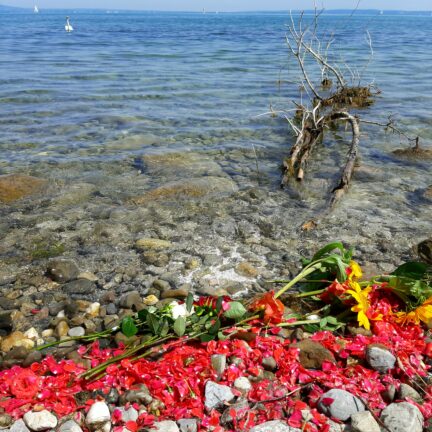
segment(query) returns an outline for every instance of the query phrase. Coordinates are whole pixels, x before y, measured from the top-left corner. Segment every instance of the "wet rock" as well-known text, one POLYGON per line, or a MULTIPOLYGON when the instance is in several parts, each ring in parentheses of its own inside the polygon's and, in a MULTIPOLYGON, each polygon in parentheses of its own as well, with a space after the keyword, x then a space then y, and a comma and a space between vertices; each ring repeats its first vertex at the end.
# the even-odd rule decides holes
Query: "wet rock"
POLYGON ((153 398, 150 393, 148 387, 144 384, 140 384, 140 385, 127 391, 121 396, 120 400, 122 404, 126 404, 127 402, 148 405, 153 402, 153 398))
POLYGON ((379 344, 369 344, 366 350, 366 360, 369 365, 375 370, 381 373, 385 373, 394 367, 396 360, 396 358, 390 351, 386 346, 379 344))
POLYGON ((94 283, 86 279, 79 279, 67 283, 64 285, 62 287, 63 292, 70 295, 79 295, 92 294, 95 290, 96 287, 94 283))
POLYGON ((15 421, 11 427, 10 426, 9 432, 30 432, 30 430, 26 425, 23 419, 18 419, 20 420, 15 421))
POLYGON ((67 336, 70 329, 68 324, 66 323, 68 322, 61 320, 57 325, 55 329, 55 333, 58 338, 63 338, 61 337, 67 336))
POLYGON ((322 345, 318 342, 313 341, 309 339, 305 339, 293 345, 300 350, 299 356, 299 360, 303 367, 307 369, 321 369, 324 361, 334 362, 335 360, 333 354, 322 345))
POLYGON ((187 297, 189 293, 189 291, 185 289, 171 289, 161 293, 161 298, 164 299, 168 298, 183 299, 187 297))
POLYGON ((154 281, 152 286, 156 289, 162 292, 167 291, 169 291, 171 288, 170 284, 167 281, 159 279, 154 280, 154 281))
POLYGON ((136 241, 135 246, 138 250, 146 251, 147 250, 161 250, 168 249, 172 247, 172 243, 169 241, 153 238, 143 238, 136 241))
POLYGON ((86 423, 91 430, 96 430, 101 429, 101 426, 109 422, 111 417, 110 412, 108 406, 105 402, 99 401, 93 404, 87 414, 86 419, 86 423))
POLYGON ((35 412, 31 411, 26 413, 23 418, 25 423, 28 428, 35 432, 48 430, 56 427, 58 422, 56 417, 47 410, 41 410, 43 411, 35 412))
POLYGON ((274 421, 269 421, 256 426, 250 429, 250 432, 301 432, 301 430, 297 428, 290 427, 286 422, 278 420, 272 420, 274 421))
POLYGON ((0 176, 0 202, 6 203, 10 203, 15 201, 35 194, 41 191, 48 181, 30 176, 18 174, 12 174, 10 175, 4 175, 0 176))
POLYGON ((177 421, 177 422, 180 432, 197 432, 198 430, 198 420, 196 419, 181 419, 177 421))
POLYGON ((423 399, 422 398, 422 397, 415 389, 408 385, 403 383, 404 384, 401 384, 399 389, 398 392, 398 399, 404 399, 408 398, 418 403, 421 403, 423 399))
POLYGON ((208 381, 205 387, 205 406, 208 411, 219 408, 223 407, 225 403, 233 400, 235 396, 231 391, 230 387, 224 385, 220 385, 214 382, 208 381))
POLYGON ((58 432, 82 432, 82 428, 73 420, 69 420, 63 423, 62 423, 58 429, 58 432))
POLYGON ((393 403, 389 405, 382 411, 380 419, 391 432, 422 432, 424 419, 419 409, 415 406, 407 402, 402 402, 400 403, 393 403))
POLYGON ((185 199, 198 198, 211 194, 230 193, 235 193, 238 189, 237 185, 229 178, 208 176, 210 177, 198 178, 192 178, 188 180, 173 181, 150 191, 140 196, 132 198, 130 202, 137 205, 142 205, 157 200, 185 199))
POLYGON ((93 273, 89 272, 82 272, 78 274, 77 279, 84 279, 88 280, 92 282, 96 282, 98 281, 98 277, 93 273))
POLYGON ((381 428, 375 419, 369 411, 354 413, 351 417, 351 426, 353 432, 381 432, 381 428))
POLYGON ((12 323, 13 325, 12 318, 13 310, 8 310, 4 311, 0 311, 0 329, 9 330, 13 329, 12 328, 12 323))
POLYGON ((236 390, 241 391, 242 395, 246 395, 252 388, 252 384, 251 383, 247 377, 240 377, 235 380, 233 385, 236 390))
POLYGON ((153 425, 151 429, 152 432, 180 432, 178 427, 176 423, 174 421, 166 420, 167 421, 155 422, 153 425))
POLYGON ((319 400, 317 406, 319 411, 329 417, 332 417, 342 421, 346 421, 355 413, 365 411, 365 407, 361 400, 345 390, 337 389, 331 389, 331 390, 322 395, 319 400))
POLYGON ((71 260, 54 259, 49 261, 48 265, 47 270, 48 275, 55 281, 61 283, 65 283, 73 280, 77 278, 79 273, 79 269, 75 262, 71 260))
POLYGON ((132 291, 120 297, 120 304, 119 302, 120 307, 128 309, 133 309, 137 310, 141 308, 142 308, 143 304, 142 298, 140 293, 137 291, 132 291))
MULTIPOLYGON (((428 239, 419 243, 417 247, 417 252, 420 258, 427 263, 432 264, 432 239, 428 239)), ((431 187, 431 200, 432 198, 432 185, 431 187)))
POLYGON ((257 269, 251 264, 247 262, 242 262, 236 266, 235 270, 239 275, 244 276, 250 278, 255 278, 257 277, 259 273, 257 269))

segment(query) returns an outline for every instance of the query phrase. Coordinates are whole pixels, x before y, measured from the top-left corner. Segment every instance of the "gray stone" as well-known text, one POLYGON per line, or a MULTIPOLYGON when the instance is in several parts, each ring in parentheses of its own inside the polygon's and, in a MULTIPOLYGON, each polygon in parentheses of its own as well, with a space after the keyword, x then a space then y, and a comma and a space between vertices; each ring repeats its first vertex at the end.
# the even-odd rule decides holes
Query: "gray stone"
POLYGON ((176 423, 174 421, 166 420, 168 421, 155 422, 152 427, 151 430, 153 432, 180 432, 178 427, 176 423))
POLYGON ((79 326, 78 327, 74 327, 70 329, 69 328, 68 335, 71 337, 80 337, 85 335, 85 330, 83 327, 79 326))
POLYGON ((367 347, 366 352, 366 360, 369 365, 375 370, 381 373, 385 373, 394 367, 396 361, 396 357, 384 346, 373 344, 367 347))
POLYGON ((132 309, 133 307, 137 308, 138 306, 142 305, 143 301, 142 297, 138 291, 132 291, 128 293, 121 297, 120 302, 120 307, 128 309, 132 309))
POLYGON ((140 385, 127 391, 121 396, 120 401, 124 404, 128 402, 133 403, 137 403, 145 405, 149 405, 154 400, 150 393, 148 387, 144 384, 140 384, 140 385))
POLYGON ((253 427, 250 431, 251 432, 301 432, 301 430, 297 428, 290 427, 287 423, 279 420, 272 420, 274 421, 269 421, 253 427))
POLYGON ((329 432, 351 432, 351 430, 350 426, 343 424, 338 423, 332 420, 330 420, 329 419, 328 424, 330 427, 329 432))
POLYGON ((67 294, 77 294, 81 295, 86 294, 92 294, 95 290, 96 287, 94 283, 88 280, 84 279, 78 279, 80 280, 75 280, 67 283, 62 287, 63 291, 67 294))
POLYGON ((332 417, 342 421, 347 421, 351 416, 353 414, 357 412, 365 411, 365 406, 359 399, 347 391, 339 389, 331 389, 331 390, 322 395, 318 402, 318 410, 329 417, 332 417), (325 399, 327 399, 334 400, 330 403, 325 399))
POLYGON ((26 413, 23 418, 24 421, 28 428, 35 432, 42 431, 52 429, 56 427, 58 422, 56 417, 47 410, 41 410, 43 411, 35 412, 31 411, 26 413))
POLYGON ((269 356, 271 357, 267 357, 262 360, 262 365, 264 368, 265 369, 269 371, 274 371, 278 368, 276 360, 273 357, 269 356))
POLYGON ((220 379, 224 372, 226 367, 226 355, 222 354, 215 354, 211 356, 211 362, 212 366, 216 373, 218 377, 218 379, 220 379))
POLYGON ((177 421, 177 422, 180 432, 197 432, 198 430, 198 420, 196 419, 181 419, 177 421))
POLYGON ((252 385, 248 378, 246 377, 238 377, 234 382, 234 388, 241 392, 242 394, 246 394, 251 390, 252 386, 252 385))
POLYGON ((207 381, 205 388, 205 406, 207 410, 211 410, 217 408, 223 407, 225 403, 233 400, 235 396, 231 391, 230 387, 224 385, 220 385, 212 381, 207 381))
POLYGON ((121 417, 123 422, 134 421, 136 421, 138 417, 138 412, 135 408, 131 407, 128 409, 127 409, 124 407, 115 408, 121 412, 121 417))
POLYGON ((401 384, 399 389, 398 392, 398 399, 404 399, 408 398, 418 403, 421 403, 423 399, 422 398, 422 397, 415 389, 410 386, 406 384, 401 384))
POLYGON ((79 270, 75 262, 71 260, 54 259, 49 261, 48 265, 47 270, 48 275, 55 281, 61 283, 65 283, 73 280, 77 278, 79 274, 79 270))
POLYGON ((380 419, 387 428, 392 432, 422 432, 424 419, 419 409, 415 406, 407 402, 403 402, 399 403, 393 403, 389 405, 382 411, 380 419))
POLYGON ((20 420, 15 421, 11 427, 10 426, 9 432, 30 432, 30 430, 26 425, 22 419, 18 419, 20 420))
POLYGON ((108 315, 113 315, 117 313, 117 308, 115 304, 113 303, 109 303, 106 307, 107 316, 108 315))
POLYGON ((73 420, 69 420, 65 422, 58 428, 58 432, 82 432, 82 428, 73 420))
POLYGON ((232 414, 235 413, 235 418, 240 421, 248 412, 250 407, 248 401, 245 399, 240 399, 225 409, 220 419, 220 423, 223 425, 227 425, 234 420, 232 414))
POLYGON ((110 412, 108 406, 105 402, 99 401, 93 404, 87 414, 86 418, 86 422, 90 429, 99 429, 100 425, 110 421, 111 417, 110 412))
POLYGON ((381 432, 381 428, 375 419, 369 411, 364 411, 362 412, 354 413, 351 417, 351 424, 353 432, 381 432))

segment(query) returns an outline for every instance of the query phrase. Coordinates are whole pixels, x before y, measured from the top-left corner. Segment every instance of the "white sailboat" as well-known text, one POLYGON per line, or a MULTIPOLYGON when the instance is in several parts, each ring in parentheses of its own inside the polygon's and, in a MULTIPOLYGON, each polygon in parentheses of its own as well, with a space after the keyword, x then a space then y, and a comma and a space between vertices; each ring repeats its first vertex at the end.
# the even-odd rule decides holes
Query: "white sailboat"
POLYGON ((34 13, 39 13, 39 10, 36 4, 34 7, 34 13))

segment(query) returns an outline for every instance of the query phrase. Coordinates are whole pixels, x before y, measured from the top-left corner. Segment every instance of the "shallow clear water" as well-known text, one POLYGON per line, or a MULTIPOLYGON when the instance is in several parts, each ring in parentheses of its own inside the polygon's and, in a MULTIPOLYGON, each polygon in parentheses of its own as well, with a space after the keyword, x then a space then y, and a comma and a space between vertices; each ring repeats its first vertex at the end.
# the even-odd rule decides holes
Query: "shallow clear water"
MULTIPOLYGON (((43 11, 39 14, 1 14, 0 74, 0 174, 26 173, 50 179, 47 195, 0 207, 4 222, 0 226, 4 241, 0 251, 3 256, 26 257, 40 238, 67 244, 66 254, 80 257, 86 247, 100 245, 86 254, 93 257, 115 246, 129 252, 135 238, 148 235, 201 244, 204 248, 220 241, 246 256, 252 248, 248 233, 238 237, 239 225, 246 220, 259 228, 266 220, 274 225, 269 235, 261 227, 256 235, 282 241, 283 252, 297 257, 295 249, 309 248, 337 237, 358 246, 366 260, 384 262, 386 250, 399 255, 393 262, 408 254, 415 243, 431 234, 430 202, 421 197, 425 188, 432 184, 430 161, 406 161, 395 158, 391 151, 407 145, 397 137, 385 135, 381 129, 364 126, 361 145, 361 167, 347 197, 316 233, 302 235, 297 228, 320 209, 336 178, 345 153, 347 136, 341 131, 336 140, 327 139, 311 165, 305 184, 292 190, 279 191, 279 166, 293 140, 284 119, 261 115, 271 107, 284 110, 298 90, 288 65, 284 36, 289 17, 285 14, 209 14, 69 12, 75 31, 69 35, 63 30, 66 12, 43 11), (136 209, 128 199, 170 182, 209 175, 230 180, 238 191, 228 197, 213 195, 186 201, 158 200, 136 209), (187 151, 189 155, 199 154, 204 163, 187 161, 149 167, 141 156, 187 151), (99 218, 120 231, 103 241, 92 233, 99 218), (213 226, 219 217, 222 225, 236 224, 233 233, 213 226), (252 189, 261 192, 257 199, 245 197, 252 189), (183 230, 186 221, 193 221, 199 227, 183 230), (165 231, 160 228, 165 217, 165 231)), ((382 91, 374 106, 361 112, 362 117, 384 120, 393 113, 411 134, 419 135, 425 147, 432 144, 431 90, 432 58, 427 47, 432 37, 432 18, 423 16, 323 16, 323 30, 336 29, 337 44, 347 60, 361 67, 368 56, 365 29, 372 35, 375 55, 363 78, 374 81, 382 91)), ((284 264, 281 255, 264 249, 255 251, 269 271, 279 273, 284 264)), ((98 272, 97 264, 88 266, 98 272)))

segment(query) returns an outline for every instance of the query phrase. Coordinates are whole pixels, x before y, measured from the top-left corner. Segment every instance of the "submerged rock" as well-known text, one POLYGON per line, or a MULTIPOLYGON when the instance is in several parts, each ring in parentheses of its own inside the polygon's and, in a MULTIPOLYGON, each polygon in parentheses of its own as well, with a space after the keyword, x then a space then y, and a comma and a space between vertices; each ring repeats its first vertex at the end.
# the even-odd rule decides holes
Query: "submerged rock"
POLYGON ((30 176, 18 174, 12 174, 10 175, 6 175, 0 176, 0 202, 6 203, 10 203, 25 197, 33 195, 41 191, 47 182, 46 180, 30 176))
POLYGON ((49 261, 48 265, 47 270, 48 275, 55 281, 60 283, 64 283, 68 282, 77 278, 79 274, 79 270, 78 267, 74 261, 70 260, 53 259, 49 261))

